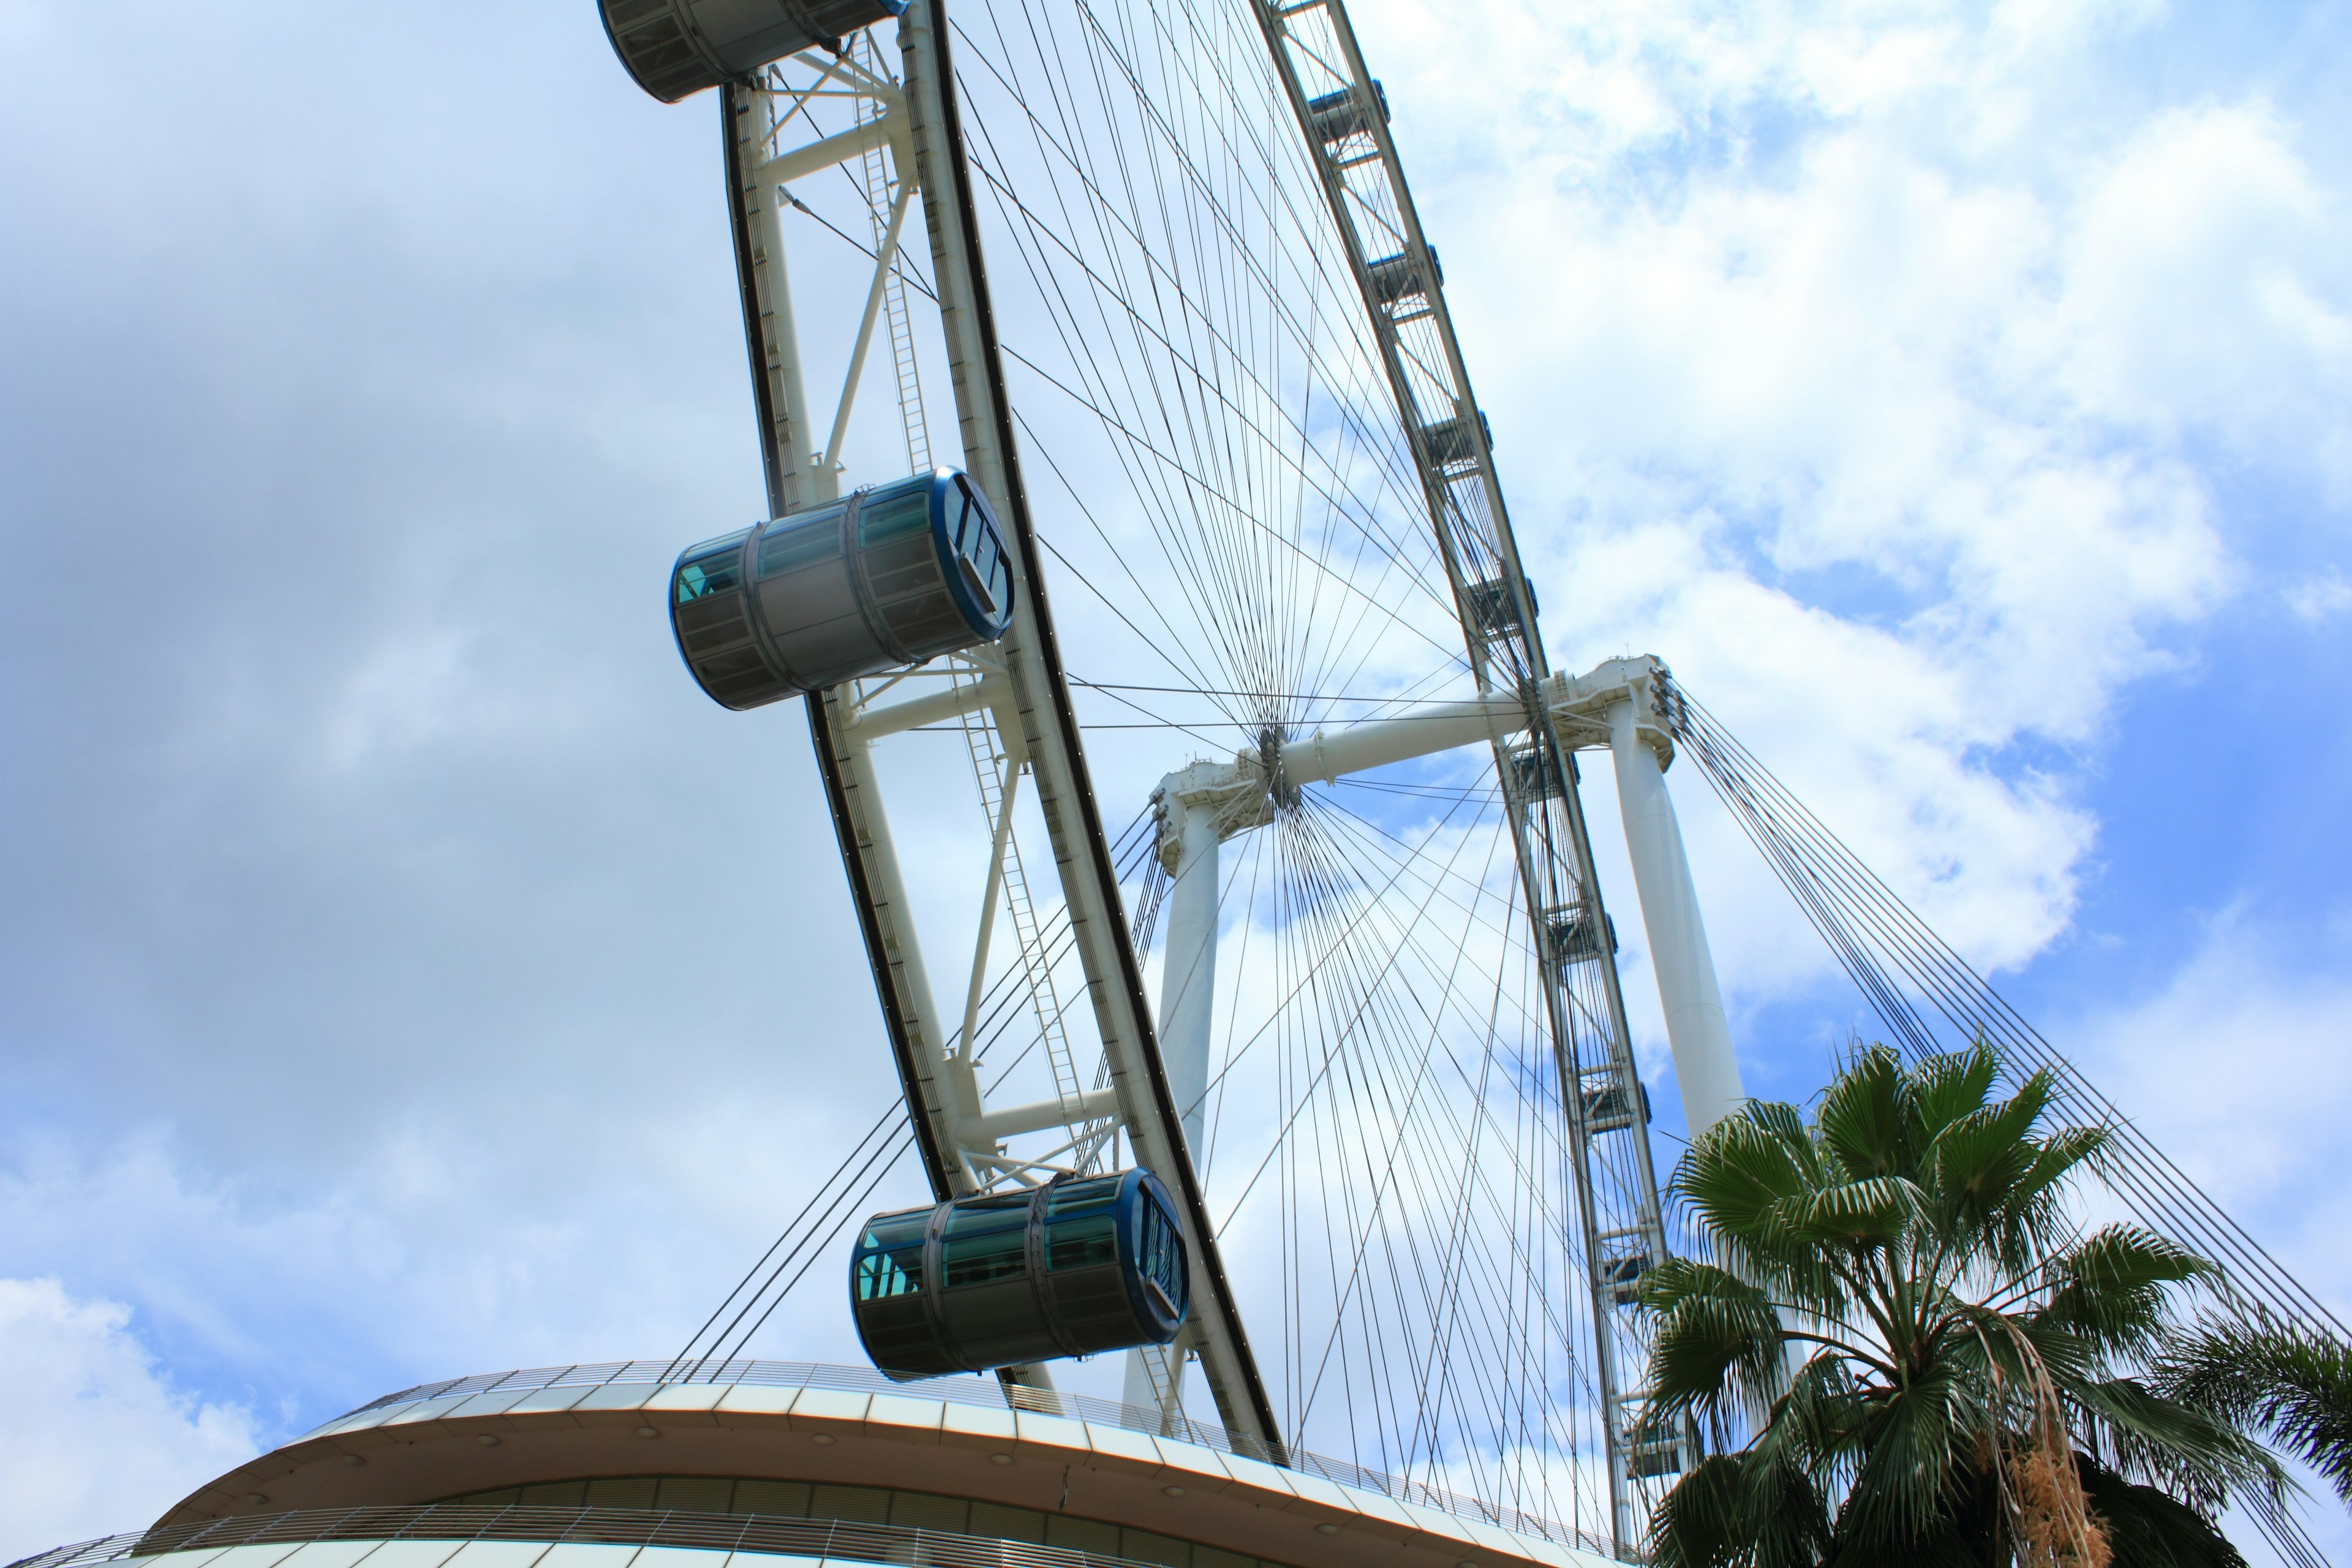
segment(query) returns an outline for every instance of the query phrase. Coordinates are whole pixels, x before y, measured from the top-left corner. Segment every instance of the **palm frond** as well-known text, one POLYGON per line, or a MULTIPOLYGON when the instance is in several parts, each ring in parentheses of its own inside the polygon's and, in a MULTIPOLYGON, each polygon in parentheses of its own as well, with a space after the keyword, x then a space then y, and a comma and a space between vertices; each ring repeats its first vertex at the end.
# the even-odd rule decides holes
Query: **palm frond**
POLYGON ((1782 1325, 1772 1302, 1761 1290, 1719 1267, 1683 1258, 1664 1261, 1643 1279, 1641 1302, 1657 1314, 1650 1362, 1650 1395, 1642 1420, 1669 1431, 1687 1415, 1703 1421, 1718 1445, 1731 1430, 1734 1415, 1760 1424, 1785 1383, 1782 1325))
POLYGON ((1825 1092, 1816 1117, 1816 1139, 1838 1167, 1837 1174, 1850 1181, 1881 1176, 1907 1166, 1906 1079, 1899 1058, 1883 1045, 1858 1053, 1825 1092))
POLYGON ((2000 1071, 2000 1057, 1981 1037, 1968 1050, 1924 1058, 1909 1066, 1907 1104, 1911 1123, 1909 1136, 1916 1149, 1931 1148, 1943 1129, 1958 1119, 1985 1107, 2000 1071))
POLYGON ((2141 1226, 2120 1224, 2106 1226, 2047 1261, 2042 1273, 2051 1288, 2046 1305, 2030 1316, 2036 1321, 2078 1333, 2107 1354, 2153 1352, 2168 1319, 2167 1307, 2174 1287, 2218 1277, 2214 1265, 2141 1226))
POLYGON ((1861 1547, 1878 1546, 1892 1550, 1927 1537, 1948 1501, 1959 1459, 1971 1436, 1962 1410, 1975 1401, 1959 1398, 1953 1367, 1945 1363, 1893 1392, 1878 1405, 1867 1436, 1867 1449, 1837 1521, 1841 1540, 1861 1547))
POLYGON ((2221 1416, 2131 1378, 2114 1378, 2084 1383, 2065 1392, 2079 1412, 2086 1446, 2100 1460, 2128 1479, 2157 1484, 2210 1510, 2217 1510, 2237 1497, 2258 1497, 2278 1503, 2295 1489, 2275 1458, 2221 1416))
POLYGON ((2294 1346, 2302 1379, 2262 1381, 2246 1371, 2245 1347, 2213 1335, 2176 1345, 2163 1389, 2120 1377, 2161 1344, 2178 1295, 2218 1274, 2207 1261, 2140 1228, 2113 1225, 2076 1240, 2067 1200, 2073 1177, 2104 1160, 2108 1134, 2100 1128, 2044 1129, 2055 1080, 2037 1072, 2000 1099, 2000 1058, 1981 1040, 1969 1049, 1910 1064, 1881 1045, 1845 1057, 1809 1122, 1793 1104, 1752 1101, 1693 1141, 1672 1184, 1708 1239, 1713 1263, 1675 1262, 1652 1272, 1641 1300, 1653 1317, 1647 1422, 1704 1421, 1719 1450, 1673 1487, 1652 1518, 1655 1562, 1700 1568, 1815 1568, 2007 1563, 2058 1526, 2087 1552, 2110 1539, 2085 1523, 2085 1506, 2116 1510, 2116 1563, 2231 1568, 2237 1558, 2211 1520, 2234 1497, 2283 1495, 2284 1473, 2235 1423, 2265 1423, 2338 1458, 2329 1474, 2352 1500, 2352 1367, 2342 1346, 2294 1346))
POLYGON ((2347 1505, 2352 1505, 2352 1347, 2258 1314, 2250 1324, 2207 1320, 2174 1340, 2152 1368, 2155 1388, 2241 1427, 2262 1432, 2324 1476, 2347 1505))
POLYGON ((1767 1456, 1744 1453, 1709 1457, 1699 1464, 1660 1501, 1650 1521, 1654 1568, 1816 1568, 1830 1547, 1832 1536, 1827 1508, 1820 1493, 1801 1469, 1767 1456))

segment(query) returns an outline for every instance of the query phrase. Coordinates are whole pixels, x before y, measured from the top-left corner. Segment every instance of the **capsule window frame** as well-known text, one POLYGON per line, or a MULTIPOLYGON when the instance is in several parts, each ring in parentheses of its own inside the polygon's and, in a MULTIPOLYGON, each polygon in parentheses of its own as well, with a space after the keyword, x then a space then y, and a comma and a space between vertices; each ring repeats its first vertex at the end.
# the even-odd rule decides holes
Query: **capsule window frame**
POLYGON ((961 470, 941 468, 934 472, 935 486, 932 490, 935 535, 943 556, 952 556, 960 564, 956 570, 945 572, 950 592, 968 617, 1009 628, 1015 615, 1017 591, 1011 568, 1011 549, 1003 526, 980 488, 961 470), (985 566, 973 556, 974 547, 983 539, 992 545, 994 561, 985 566), (971 527, 976 514, 982 527, 971 527))
POLYGON ((749 528, 706 541, 681 552, 674 567, 671 584, 673 605, 690 605, 730 592, 740 592, 743 585, 743 545, 759 529, 749 528), (709 567, 731 557, 731 562, 723 569, 732 574, 731 580, 722 581, 709 567), (692 594, 681 594, 690 573, 698 574, 692 594))

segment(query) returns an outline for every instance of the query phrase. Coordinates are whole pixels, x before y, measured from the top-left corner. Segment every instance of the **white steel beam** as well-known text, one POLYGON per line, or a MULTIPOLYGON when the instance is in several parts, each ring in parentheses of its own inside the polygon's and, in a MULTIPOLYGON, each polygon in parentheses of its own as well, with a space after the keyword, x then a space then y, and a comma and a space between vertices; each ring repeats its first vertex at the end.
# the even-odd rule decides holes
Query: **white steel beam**
POLYGON ((858 707, 845 722, 849 732, 870 741, 926 725, 939 723, 1003 703, 1011 695, 1008 684, 1000 678, 987 677, 978 680, 960 680, 947 689, 881 707, 858 707))
POLYGON ((1280 750, 1284 769, 1291 784, 1334 783, 1342 777, 1404 761, 1504 739, 1528 727, 1528 705, 1514 694, 1494 693, 1465 702, 1430 705, 1404 718, 1363 722, 1330 733, 1318 730, 1310 736, 1285 742, 1280 750))
POLYGON ((1214 799, 1194 798, 1171 804, 1181 818, 1177 832, 1181 853, 1168 902, 1168 928, 1160 999, 1160 1037, 1162 1058, 1188 1148, 1197 1163, 1204 1152, 1202 1135, 1216 968, 1220 882, 1220 807, 1214 799))
POLYGON ((1085 1092, 1070 1102, 1056 1100, 989 1110, 966 1120, 959 1126, 966 1148, 985 1152, 1004 1139, 1025 1133, 1058 1128, 1077 1128, 1119 1114, 1116 1090, 1105 1089, 1085 1092))
MULTIPOLYGON (((1662 771, 1673 761, 1673 739, 1657 714, 1654 687, 1664 666, 1648 656, 1606 661, 1581 679, 1545 676, 1534 689, 1563 743, 1573 748, 1610 747, 1613 758, 1624 831, 1688 1123, 1694 1135, 1746 1100, 1682 835, 1662 771)), ((1228 839, 1271 818, 1263 803, 1243 804, 1276 785, 1326 783, 1392 763, 1508 738, 1530 727, 1530 704, 1516 694, 1494 692, 1468 701, 1429 705, 1404 717, 1371 721, 1286 741, 1278 752, 1284 781, 1266 781, 1259 752, 1244 749, 1229 763, 1200 763, 1162 782, 1162 796, 1203 801, 1223 791, 1204 815, 1228 839)), ((1175 957, 1186 885, 1180 879, 1171 895, 1168 995, 1174 994, 1175 957)), ((1162 1039, 1172 1079, 1176 1072, 1175 1014, 1163 1013, 1162 1039)), ((1192 864, 1192 806, 1186 807, 1184 858, 1192 864)))
MULTIPOLYGON (((1176 880, 1169 890, 1169 936, 1160 973, 1160 1054, 1192 1163, 1199 1169, 1209 1087, 1209 1021, 1216 1003, 1216 903, 1218 900, 1218 845, 1225 814, 1224 766, 1205 762, 1168 777, 1160 789, 1163 840, 1171 836, 1176 851, 1176 880), (1200 784, 1200 790, 1184 790, 1189 780, 1200 784)), ((1147 1352, 1127 1351, 1127 1384, 1123 1403, 1171 1415, 1183 1410, 1183 1356, 1163 1354, 1153 1367, 1147 1352)))
POLYGON ((840 455, 875 327, 896 258, 902 226, 914 194, 912 183, 904 183, 892 205, 885 233, 877 252, 877 263, 829 436, 820 458, 827 474, 837 475, 844 467, 840 455))
POLYGON ((999 808, 979 923, 966 1004, 955 1050, 956 1060, 969 1069, 978 1058, 975 1038, 979 1011, 982 998, 996 910, 1003 890, 1003 872, 1020 775, 1019 768, 1007 761, 999 792, 999 808))
POLYGON ((905 122, 901 114, 887 114, 850 129, 781 153, 756 165, 753 175, 772 185, 782 185, 859 156, 867 150, 887 143, 904 133, 905 122))

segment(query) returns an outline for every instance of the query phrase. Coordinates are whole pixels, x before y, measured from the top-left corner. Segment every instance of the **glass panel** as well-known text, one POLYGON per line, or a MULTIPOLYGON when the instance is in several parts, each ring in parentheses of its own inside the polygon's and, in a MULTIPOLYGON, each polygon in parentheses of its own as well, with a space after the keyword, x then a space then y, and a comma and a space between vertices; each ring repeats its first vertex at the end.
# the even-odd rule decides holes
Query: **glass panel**
POLYGON ((909 494, 887 498, 869 495, 859 511, 859 530, 861 543, 869 546, 929 528, 929 497, 926 489, 918 489, 909 494))
POLYGON ((811 1488, 805 1483, 767 1480, 740 1479, 736 1485, 732 1508, 740 1512, 788 1517, 806 1517, 811 1488))
POLYGON ((861 1245, 865 1248, 886 1247, 895 1248, 920 1243, 925 1237, 931 1211, 927 1209, 892 1215, 882 1216, 871 1222, 861 1245))
POLYGON ((1026 1226, 988 1233, 950 1236, 942 1246, 943 1289, 951 1289, 1023 1277, 1025 1273, 1026 1226))
POLYGON ((1192 1557, 1190 1543, 1131 1528, 1121 1530, 1120 1554, 1129 1560, 1171 1568, 1192 1568, 1192 1557))
POLYGON ((970 1504, 963 1500, 915 1492, 893 1491, 889 1507, 889 1522, 895 1526, 962 1534, 969 1529, 970 1504))
POLYGON ((919 1293, 921 1289, 922 1248, 919 1246, 895 1252, 876 1252, 862 1254, 856 1261, 855 1278, 857 1300, 869 1300, 919 1293))
POLYGON ((1057 1216, 1049 1221, 1047 1234, 1047 1268, 1051 1270, 1090 1267, 1117 1262, 1116 1217, 1112 1208, 1106 1206, 1091 1214, 1057 1216))
POLYGON ((708 554, 738 547, 752 530, 741 529, 726 535, 713 538, 691 546, 680 552, 683 558, 698 559, 708 554))
POLYGON ((887 1522, 890 1495, 887 1489, 819 1484, 814 1489, 810 1509, 810 1517, 879 1524, 887 1522))
POLYGON ((699 551, 677 568, 675 589, 677 603, 685 604, 711 594, 731 591, 740 584, 740 545, 747 530, 712 548, 699 551))
POLYGON ((1047 1205, 1049 1214, 1114 1200, 1123 1176, 1112 1175, 1057 1184, 1049 1193, 1047 1205))
POLYGON ((950 1214, 947 1228, 948 1234, 952 1235, 984 1229, 993 1229, 1007 1224, 1025 1224, 1026 1214, 1032 1201, 1031 1192, 1024 1190, 957 1201, 950 1214))
POLYGON ((1148 1201, 1141 1205, 1142 1233, 1141 1267, 1144 1275, 1160 1286, 1171 1304, 1182 1302, 1182 1248, 1181 1236, 1164 1212, 1155 1204, 1148 1201))
POLYGON ((1116 1557, 1119 1552, 1119 1529, 1117 1525, 1061 1515, 1048 1515, 1046 1521, 1046 1544, 1108 1557, 1116 1557))
POLYGON ((970 1533, 986 1538, 1033 1543, 1043 1543, 1045 1516, 1038 1510, 974 1500, 971 1506, 970 1533))
POLYGON ((723 1478, 672 1477, 659 1479, 653 1506, 656 1508, 723 1513, 730 1510, 734 1481, 723 1478))
POLYGON ((775 530, 763 536, 759 546, 759 576, 763 579, 821 561, 836 558, 840 549, 840 509, 833 509, 818 516, 775 530))

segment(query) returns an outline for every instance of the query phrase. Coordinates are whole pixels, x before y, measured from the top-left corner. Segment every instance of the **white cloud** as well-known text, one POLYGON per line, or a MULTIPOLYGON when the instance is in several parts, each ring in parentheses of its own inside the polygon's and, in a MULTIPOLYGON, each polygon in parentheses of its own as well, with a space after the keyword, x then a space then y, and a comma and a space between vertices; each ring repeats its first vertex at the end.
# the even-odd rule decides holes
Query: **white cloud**
MULTIPOLYGON (((2126 89, 2102 51, 2164 19, 2156 5, 2005 5, 1986 18, 1936 3, 1724 8, 1695 0, 1655 6, 1481 5, 1475 28, 1503 44, 1461 48, 1468 7, 1373 6, 1379 49, 1431 233, 1473 238, 1449 250, 1448 279, 1562 663, 1653 650, 1979 964, 2021 963, 2065 929, 2096 822, 2084 807, 2086 773, 2126 686, 2181 666, 2197 628, 2234 597, 2262 542, 2214 505, 2210 444, 2285 483, 2340 487, 2352 426, 2345 207, 2297 154, 2293 121, 2263 100, 2154 104, 2126 89)), ((1692 796, 1683 788, 1735 982, 1769 993, 1820 970, 1818 945, 1787 938, 1783 900, 1692 796)))
POLYGON ((2291 612, 2300 620, 2315 625, 2330 620, 2352 608, 2352 584, 2338 568, 2331 567, 2298 577, 2285 585, 2281 595, 2291 612))
POLYGON ((2324 966, 2299 972, 2283 954, 2290 936, 2231 910, 2212 920, 2200 950, 2153 995, 2067 1030, 2075 1058, 2148 1137, 2339 1314, 2352 1313, 2352 1268, 2341 1243, 2352 1218, 2352 1194, 2342 1181, 2342 1131, 2352 1112, 2352 979, 2346 978, 2342 939, 2328 943, 2324 966))
POLYGON ((2151 116, 2079 195, 2065 244, 2062 329, 2074 336, 2059 362, 2068 386, 2087 411, 2164 437, 2184 427, 2212 429, 2246 455, 2297 467, 2315 462, 2339 489, 2350 480, 2352 320, 2343 295, 2343 219, 2291 148, 2288 129, 2264 103, 2181 107, 2151 116))
MULTIPOLYGON (((0 1233, 12 1273, 63 1275, 106 1297, 137 1302, 145 1337, 186 1384, 251 1406, 253 1435, 267 1447, 381 1394, 432 1379, 514 1368, 674 1353, 824 1170, 829 1170, 882 1106, 879 1084, 868 1099, 796 1101, 777 1087, 730 1102, 644 1115, 631 1131, 570 1163, 529 1139, 426 1122, 346 1144, 336 1165, 280 1186, 195 1157, 183 1141, 152 1131, 127 1138, 25 1139, 0 1156, 0 1233)), ((823 1288, 835 1265, 821 1259, 815 1281, 772 1321, 757 1350, 835 1362, 855 1354, 837 1292, 823 1288)), ((919 1188, 920 1177, 901 1166, 897 1179, 919 1188)))
POLYGON ((148 1523, 194 1487, 248 1458, 260 1447, 251 1413, 240 1405, 201 1402, 177 1385, 131 1328, 132 1310, 116 1300, 75 1299, 57 1279, 0 1279, 0 1384, 9 1392, 10 1416, 0 1427, 0 1561, 148 1523))

